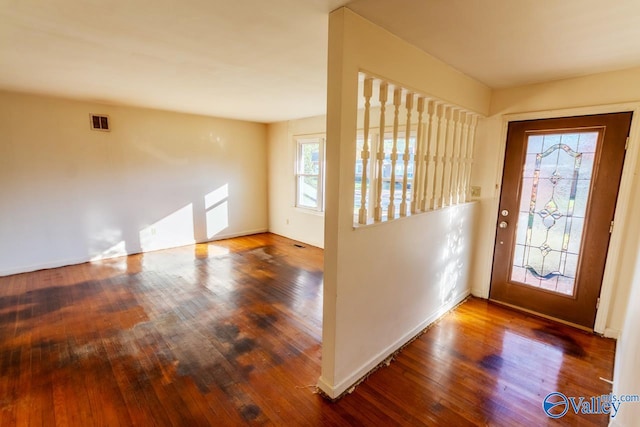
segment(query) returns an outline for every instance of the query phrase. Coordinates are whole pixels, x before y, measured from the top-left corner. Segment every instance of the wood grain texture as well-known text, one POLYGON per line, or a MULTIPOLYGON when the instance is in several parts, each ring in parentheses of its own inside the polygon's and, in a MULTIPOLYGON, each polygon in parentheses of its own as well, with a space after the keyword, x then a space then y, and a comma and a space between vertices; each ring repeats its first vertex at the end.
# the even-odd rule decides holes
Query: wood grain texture
POLYGON ((571 413, 552 424, 540 406, 545 394, 556 390, 575 397, 607 394, 611 388, 598 377, 611 378, 615 342, 472 298, 442 319, 403 351, 390 366, 377 371, 349 395, 332 404, 313 392, 320 373, 323 251, 312 247, 297 248, 293 241, 270 234, 258 235, 98 262, 0 278, 0 426, 261 425, 607 425, 605 416, 577 416, 571 413))

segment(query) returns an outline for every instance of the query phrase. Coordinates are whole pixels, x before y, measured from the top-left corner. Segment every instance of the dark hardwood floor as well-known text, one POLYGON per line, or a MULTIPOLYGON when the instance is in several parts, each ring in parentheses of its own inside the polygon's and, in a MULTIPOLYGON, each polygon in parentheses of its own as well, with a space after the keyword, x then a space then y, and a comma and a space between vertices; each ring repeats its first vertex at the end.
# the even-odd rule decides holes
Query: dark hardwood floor
POLYGON ((525 426, 556 425, 607 425, 606 416, 568 414, 554 422, 543 413, 541 400, 551 391, 560 391, 569 396, 598 396, 611 390, 599 377, 611 378, 615 342, 472 298, 443 318, 409 346, 390 365, 375 372, 351 394, 333 404, 319 397, 314 387, 320 373, 322 297, 322 251, 312 247, 297 248, 292 241, 270 234, 253 236, 44 271, 0 278, 0 426, 47 426, 155 426, 242 425, 470 425, 525 426))

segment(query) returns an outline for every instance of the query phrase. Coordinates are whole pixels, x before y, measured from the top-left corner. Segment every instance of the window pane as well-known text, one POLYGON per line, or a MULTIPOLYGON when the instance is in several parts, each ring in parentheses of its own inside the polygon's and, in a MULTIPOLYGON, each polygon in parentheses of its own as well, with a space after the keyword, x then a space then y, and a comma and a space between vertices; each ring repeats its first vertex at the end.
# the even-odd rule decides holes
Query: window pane
POLYGON ((319 165, 320 155, 319 157, 320 143, 301 143, 300 146, 299 173, 308 174, 319 174, 319 165))
POLYGON ((594 164, 594 153, 599 136, 598 132, 584 132, 547 135, 532 135, 528 137, 527 152, 522 187, 519 218, 517 224, 516 251, 511 276, 512 281, 549 290, 568 295, 573 295, 577 268, 578 252, 581 244, 584 220, 594 164))
POLYGON ((314 176, 300 176, 298 179, 298 206, 314 208, 318 208, 318 177, 314 176))

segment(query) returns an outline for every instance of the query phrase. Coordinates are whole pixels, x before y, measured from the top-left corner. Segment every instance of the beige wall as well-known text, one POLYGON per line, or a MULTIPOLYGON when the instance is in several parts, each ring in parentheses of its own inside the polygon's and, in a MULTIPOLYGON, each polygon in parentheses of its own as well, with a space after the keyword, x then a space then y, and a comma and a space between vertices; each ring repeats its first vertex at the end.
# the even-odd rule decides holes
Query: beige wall
MULTIPOLYGON (((640 335, 637 330, 637 326, 640 322, 640 256, 636 261, 632 288, 630 292, 622 334, 616 346, 616 354, 613 392, 618 396, 623 394, 630 395, 640 394, 640 366, 638 366, 638 360, 640 356, 640 335)), ((640 418, 640 403, 632 402, 628 403, 622 403, 616 416, 611 419, 610 427, 625 427, 637 425, 640 418)))
POLYGON ((0 91, 0 274, 7 274, 186 244, 229 236, 267 230, 267 161, 266 125, 136 108, 110 106, 0 91), (112 131, 107 133, 89 130, 89 113, 110 115, 112 131))
POLYGON ((339 9, 330 15, 329 41, 326 199, 324 301, 322 373, 318 386, 332 397, 339 395, 440 314, 469 293, 468 274, 474 230, 475 204, 469 204, 418 215, 388 223, 357 229, 353 228, 353 193, 357 115, 358 72, 362 70, 381 76, 415 90, 484 114, 488 113, 490 93, 488 88, 367 21, 347 9, 339 9))
POLYGON ((597 74, 577 78, 567 79, 500 90, 493 91, 491 101, 490 116, 502 114, 553 110, 589 106, 636 102, 640 99, 640 68, 597 74))
POLYGON ((295 198, 296 184, 295 177, 296 137, 308 135, 324 135, 326 128, 326 115, 304 119, 273 123, 268 125, 268 154, 269 172, 268 176, 269 194, 269 230, 274 233, 318 247, 324 247, 324 213, 295 207, 295 198))

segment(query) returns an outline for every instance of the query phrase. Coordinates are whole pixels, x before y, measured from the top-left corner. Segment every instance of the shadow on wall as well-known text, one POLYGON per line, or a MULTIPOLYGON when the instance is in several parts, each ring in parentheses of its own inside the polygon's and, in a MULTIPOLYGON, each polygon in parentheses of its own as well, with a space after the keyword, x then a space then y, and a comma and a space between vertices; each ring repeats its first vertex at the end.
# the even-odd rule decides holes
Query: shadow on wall
MULTIPOLYGON (((226 183, 207 194, 200 200, 188 204, 138 231, 128 233, 129 236, 138 235, 135 240, 130 238, 119 241, 107 249, 92 257, 90 261, 95 261, 122 256, 134 253, 145 252, 192 244, 213 239, 229 227, 229 185, 226 183)), ((116 235, 121 236, 127 233, 115 231, 103 235, 99 243, 106 244, 112 243, 116 235)))

